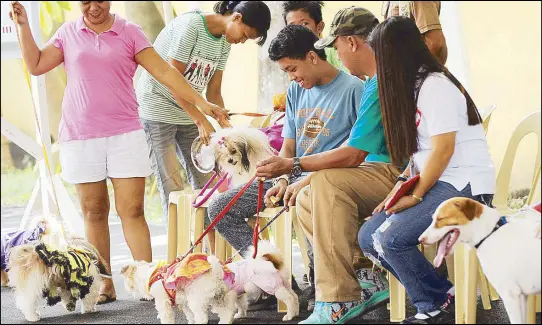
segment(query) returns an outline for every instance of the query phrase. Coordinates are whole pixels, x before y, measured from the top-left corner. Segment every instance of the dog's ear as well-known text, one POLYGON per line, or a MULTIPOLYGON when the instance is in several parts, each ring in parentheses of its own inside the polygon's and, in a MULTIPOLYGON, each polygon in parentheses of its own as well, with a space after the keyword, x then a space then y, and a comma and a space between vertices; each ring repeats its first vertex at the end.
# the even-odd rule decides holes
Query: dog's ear
POLYGON ((243 142, 239 144, 239 152, 241 156, 241 161, 242 165, 246 172, 250 172, 250 164, 249 155, 250 149, 251 151, 250 144, 247 142, 243 142))
POLYGON ((458 200, 454 203, 458 206, 465 216, 467 219, 472 220, 475 218, 479 218, 483 212, 483 205, 480 203, 474 200, 466 198, 460 200, 458 200))

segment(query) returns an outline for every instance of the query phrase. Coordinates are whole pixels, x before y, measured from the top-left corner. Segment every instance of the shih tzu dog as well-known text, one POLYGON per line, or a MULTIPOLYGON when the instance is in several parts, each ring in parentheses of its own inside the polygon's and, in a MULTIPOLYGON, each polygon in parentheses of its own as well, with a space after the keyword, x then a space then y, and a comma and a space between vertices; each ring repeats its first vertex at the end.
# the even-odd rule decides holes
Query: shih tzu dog
POLYGON ((133 294, 135 298, 141 297, 149 300, 154 298, 158 316, 162 324, 175 324, 175 306, 183 311, 189 324, 207 324, 209 311, 219 315, 220 324, 231 324, 235 315, 237 294, 231 288, 233 280, 233 274, 214 256, 209 256, 202 254, 190 254, 182 261, 171 266, 162 261, 153 263, 139 261, 130 263, 122 268, 121 273, 123 277, 126 290, 133 294), (173 286, 167 286, 165 281, 172 280, 173 286))
POLYGON ((227 173, 231 178, 230 183, 231 187, 235 187, 243 185, 247 182, 255 175, 257 162, 264 160, 276 154, 270 144, 267 135, 260 130, 256 128, 242 126, 217 131, 212 137, 210 146, 214 152, 215 162, 215 167, 223 173, 227 173))
POLYGON ((14 288, 17 308, 22 311, 27 321, 35 322, 40 319, 38 309, 44 300, 51 306, 59 302, 69 311, 75 311, 77 299, 82 301, 81 313, 93 312, 98 301, 101 276, 108 274, 106 263, 95 248, 84 239, 70 234, 65 238, 54 224, 54 219, 48 218, 46 230, 39 240, 26 243, 12 247, 8 252, 8 274, 10 285, 14 288))

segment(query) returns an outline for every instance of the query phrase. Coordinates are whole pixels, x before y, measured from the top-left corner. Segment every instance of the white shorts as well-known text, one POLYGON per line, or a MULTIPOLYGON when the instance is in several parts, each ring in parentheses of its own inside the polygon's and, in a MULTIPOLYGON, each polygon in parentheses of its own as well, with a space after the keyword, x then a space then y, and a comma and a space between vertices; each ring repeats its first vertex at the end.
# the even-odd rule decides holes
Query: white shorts
POLYGON ((111 178, 128 178, 145 177, 150 176, 152 172, 149 155, 149 149, 146 140, 145 131, 142 129, 114 136, 83 140, 74 140, 65 142, 60 144, 60 150, 59 154, 62 171, 61 175, 62 179, 71 184, 76 184, 96 182, 104 180, 108 177, 111 178))

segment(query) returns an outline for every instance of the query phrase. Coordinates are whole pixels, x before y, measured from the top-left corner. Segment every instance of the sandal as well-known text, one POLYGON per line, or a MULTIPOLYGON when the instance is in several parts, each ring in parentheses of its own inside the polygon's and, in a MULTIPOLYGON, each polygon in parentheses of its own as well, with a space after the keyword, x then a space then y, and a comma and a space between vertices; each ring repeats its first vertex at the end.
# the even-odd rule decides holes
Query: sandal
POLYGON ((104 298, 105 296, 105 300, 98 300, 97 305, 101 305, 110 303, 116 301, 116 297, 112 297, 109 295, 105 294, 101 294, 100 293, 99 298, 103 296, 104 298))

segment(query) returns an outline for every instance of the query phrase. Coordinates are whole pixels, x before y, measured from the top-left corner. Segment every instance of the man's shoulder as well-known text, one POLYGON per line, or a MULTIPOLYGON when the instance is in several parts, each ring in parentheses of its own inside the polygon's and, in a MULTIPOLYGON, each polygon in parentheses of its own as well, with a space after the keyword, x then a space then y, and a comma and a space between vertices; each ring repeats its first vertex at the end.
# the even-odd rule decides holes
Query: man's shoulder
POLYGON ((334 85, 335 87, 360 89, 359 88, 363 89, 364 85, 363 81, 359 78, 355 76, 349 74, 342 71, 339 71, 339 82, 334 85))

